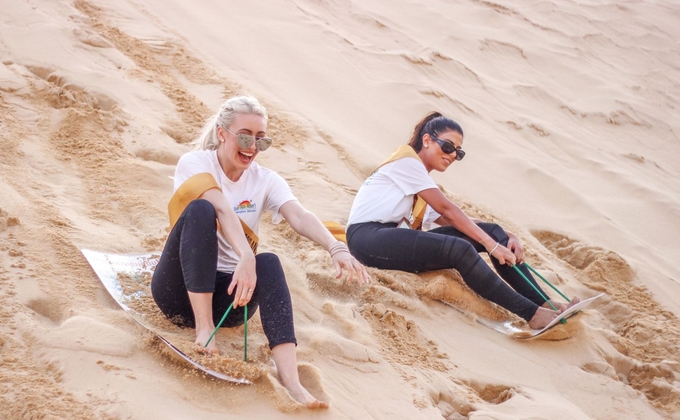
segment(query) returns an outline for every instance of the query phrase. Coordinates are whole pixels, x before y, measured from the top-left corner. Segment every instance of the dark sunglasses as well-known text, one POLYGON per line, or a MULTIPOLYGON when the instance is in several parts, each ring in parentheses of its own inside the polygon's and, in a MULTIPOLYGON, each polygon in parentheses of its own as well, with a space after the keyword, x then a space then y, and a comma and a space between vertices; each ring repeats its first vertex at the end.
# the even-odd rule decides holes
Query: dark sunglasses
POLYGON ((442 151, 447 154, 451 154, 455 153, 455 158, 458 162, 463 159, 466 153, 460 148, 457 149, 453 143, 451 142, 439 139, 437 137, 430 135, 430 138, 436 141, 439 145, 442 151))

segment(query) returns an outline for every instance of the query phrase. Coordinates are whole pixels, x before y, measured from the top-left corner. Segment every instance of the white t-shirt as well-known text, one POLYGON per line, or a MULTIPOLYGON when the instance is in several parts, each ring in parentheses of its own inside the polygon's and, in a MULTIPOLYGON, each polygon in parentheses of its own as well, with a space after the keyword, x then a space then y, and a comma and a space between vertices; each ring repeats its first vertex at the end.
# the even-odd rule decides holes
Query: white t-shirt
MULTIPOLYGON (((406 157, 387 164, 381 167, 376 171, 363 183, 354 199, 350 212, 347 225, 370 222, 391 223, 398 223, 405 217, 413 222, 412 211, 414 195, 423 190, 434 188, 439 188, 429 175, 423 163, 414 158, 406 157)), ((423 223, 430 223, 438 219, 440 215, 428 206, 423 223)))
MULTIPOLYGON (((274 171, 260 166, 254 161, 236 183, 232 181, 224 174, 219 164, 216 151, 208 150, 189 152, 181 157, 177 165, 174 178, 174 192, 190 177, 199 173, 210 173, 222 190, 223 194, 238 216, 251 228, 254 233, 258 234, 261 215, 263 211, 271 212, 273 223, 278 223, 284 218, 279 212, 280 207, 285 203, 292 200, 297 200, 286 181, 274 171)), ((228 244, 220 231, 218 231, 218 257, 217 270, 223 272, 233 272, 239 259, 232 247, 228 244)))

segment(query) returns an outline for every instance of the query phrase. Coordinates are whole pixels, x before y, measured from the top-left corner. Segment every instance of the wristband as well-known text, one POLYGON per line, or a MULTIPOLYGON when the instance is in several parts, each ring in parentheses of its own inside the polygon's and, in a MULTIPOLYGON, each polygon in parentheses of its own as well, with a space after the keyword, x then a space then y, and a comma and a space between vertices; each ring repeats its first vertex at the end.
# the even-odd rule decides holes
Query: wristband
POLYGON ((496 243, 492 250, 490 252, 489 250, 489 255, 490 255, 498 248, 499 244, 499 242, 496 242, 496 243))
POLYGON ((348 248, 346 244, 344 242, 340 241, 336 241, 330 244, 328 248, 328 252, 330 253, 331 257, 333 257, 338 254, 344 252, 350 253, 348 248))

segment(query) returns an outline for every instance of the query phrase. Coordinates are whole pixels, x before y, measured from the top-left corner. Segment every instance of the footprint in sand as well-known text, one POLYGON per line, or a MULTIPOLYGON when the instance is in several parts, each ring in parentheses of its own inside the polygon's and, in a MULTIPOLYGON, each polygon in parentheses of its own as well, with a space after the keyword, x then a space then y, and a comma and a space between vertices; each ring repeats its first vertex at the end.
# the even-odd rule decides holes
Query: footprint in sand
POLYGON ((474 381, 473 381, 468 384, 478 395, 480 398, 488 403, 495 404, 501 404, 521 392, 515 388, 503 385, 484 384, 474 381))
POLYGON ((9 227, 20 225, 20 220, 16 217, 10 216, 7 212, 0 208, 0 233, 5 232, 9 227))
POLYGON ((132 354, 135 344, 135 339, 130 332, 123 327, 117 327, 88 316, 74 314, 63 301, 53 298, 39 298, 31 300, 26 304, 39 318, 46 329, 41 338, 48 346, 75 351, 86 351, 100 354, 126 357, 132 354))
POLYGON ((503 385, 489 384, 473 381, 471 382, 457 383, 452 388, 450 384, 441 389, 435 387, 430 391, 430 396, 444 418, 449 419, 465 419, 470 418, 470 414, 486 406, 495 406, 503 403, 518 395, 524 395, 519 389, 503 385))
POLYGON ((44 298, 40 298, 29 301, 26 306, 38 314, 45 318, 46 321, 53 326, 58 326, 68 317, 65 306, 56 300, 44 298))
POLYGON ((455 420, 469 418, 469 414, 475 411, 474 404, 477 399, 477 395, 475 391, 463 384, 454 381, 454 383, 440 384, 430 384, 432 385, 428 393, 428 395, 435 407, 440 411, 443 418, 455 420))
MULTIPOLYGON (((50 106, 56 109, 61 109, 75 106, 82 107, 108 112, 116 111, 117 107, 117 102, 110 97, 100 92, 91 92, 76 82, 68 79, 60 74, 56 69, 46 67, 34 66, 26 66, 26 68, 38 78, 46 82, 44 96, 50 106)), ((110 129, 117 128, 116 125, 110 129)))

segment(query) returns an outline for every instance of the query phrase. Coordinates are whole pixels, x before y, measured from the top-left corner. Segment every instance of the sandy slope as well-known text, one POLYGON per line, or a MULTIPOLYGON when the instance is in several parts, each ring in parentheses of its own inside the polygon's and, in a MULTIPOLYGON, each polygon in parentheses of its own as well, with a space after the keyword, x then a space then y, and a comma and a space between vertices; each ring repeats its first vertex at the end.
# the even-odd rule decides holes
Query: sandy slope
MULTIPOLYGON (((0 404, 0 418, 281 418, 622 419, 680 418, 680 270, 675 262, 680 252, 680 148, 678 138, 680 9, 670 1, 644 2, 546 1, 517 4, 507 1, 426 2, 286 1, 255 2, 177 1, 0 1, 0 404), (166 208, 174 165, 203 121, 227 96, 245 92, 257 95, 269 109, 275 146, 257 159, 286 177, 301 202, 323 219, 346 220, 353 195, 367 174, 397 145, 406 141, 416 120, 434 108, 458 120, 465 129, 467 158, 436 178, 446 192, 472 215, 500 222, 524 238, 530 262, 567 293, 589 297, 601 291, 607 296, 552 336, 563 340, 517 341, 477 324, 473 319, 435 301, 446 298, 481 316, 499 319, 510 315, 474 298, 450 272, 420 276, 373 270, 374 284, 358 289, 334 280, 327 253, 280 225, 263 224, 263 248, 280 254, 293 295, 303 377, 313 392, 330 395, 333 407, 325 413, 311 413, 292 404, 275 380, 265 375, 251 388, 212 381, 169 359, 161 346, 122 312, 101 286, 78 249, 89 248, 112 252, 159 251, 167 234, 166 208)), ((253 367, 270 370, 265 341, 253 324, 253 367)), ((226 354, 238 353, 239 330, 217 337, 226 354)), ((179 339, 190 340, 190 332, 178 332, 179 339)))

